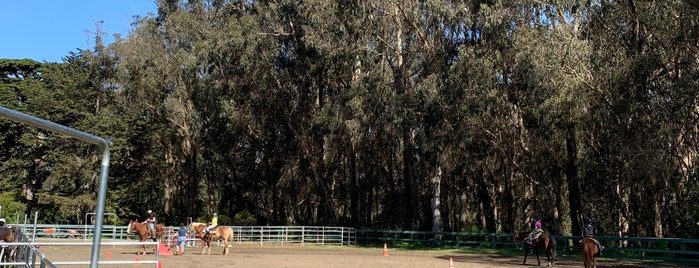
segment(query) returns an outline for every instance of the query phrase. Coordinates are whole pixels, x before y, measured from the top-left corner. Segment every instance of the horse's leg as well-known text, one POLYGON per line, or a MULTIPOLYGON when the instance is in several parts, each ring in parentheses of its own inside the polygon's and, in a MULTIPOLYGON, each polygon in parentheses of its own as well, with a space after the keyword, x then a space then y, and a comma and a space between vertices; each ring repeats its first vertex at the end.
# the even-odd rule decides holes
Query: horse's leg
POLYGON ((522 265, 525 265, 526 263, 527 257, 529 253, 529 249, 525 246, 522 248, 524 248, 525 256, 524 254, 524 259, 522 265))
POLYGON ((593 254, 593 256, 591 256, 592 260, 592 267, 594 268, 598 267, 596 265, 596 258, 593 254))
POLYGON ((224 238, 224 248, 223 255, 227 255, 228 253, 228 239, 226 238, 224 238))
POLYGON ((542 266, 540 264, 540 260, 539 251, 538 247, 535 247, 534 251, 537 258, 538 266, 542 266))

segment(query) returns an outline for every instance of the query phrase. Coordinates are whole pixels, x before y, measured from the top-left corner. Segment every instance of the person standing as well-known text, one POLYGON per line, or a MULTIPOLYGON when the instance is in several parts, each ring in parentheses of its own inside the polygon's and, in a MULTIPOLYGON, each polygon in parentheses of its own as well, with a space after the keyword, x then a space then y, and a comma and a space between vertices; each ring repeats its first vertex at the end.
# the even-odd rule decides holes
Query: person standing
POLYGON ((187 229, 183 223, 181 223, 179 228, 177 231, 178 235, 176 247, 176 255, 184 255, 186 238, 187 233, 187 229))

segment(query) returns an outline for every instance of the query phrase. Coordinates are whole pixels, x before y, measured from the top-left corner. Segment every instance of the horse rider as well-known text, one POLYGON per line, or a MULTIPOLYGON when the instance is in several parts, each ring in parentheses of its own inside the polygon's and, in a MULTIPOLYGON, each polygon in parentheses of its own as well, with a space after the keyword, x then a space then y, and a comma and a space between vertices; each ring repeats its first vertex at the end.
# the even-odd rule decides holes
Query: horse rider
POLYGON ((540 220, 538 218, 534 218, 536 219, 536 221, 534 225, 534 230, 529 234, 528 238, 527 243, 532 244, 534 239, 538 238, 539 235, 544 232, 542 228, 542 224, 540 220))
POLYGON ((151 238, 154 239, 155 239, 155 230, 157 221, 155 215, 152 210, 149 210, 147 211, 148 215, 145 222, 143 223, 146 224, 149 228, 149 230, 151 234, 151 238))
POLYGON ((218 217, 216 212, 214 212, 213 216, 211 221, 207 223, 207 227, 205 229, 205 236, 208 238, 210 234, 211 230, 217 227, 217 223, 218 217))
POLYGON ((591 218, 588 218, 585 220, 585 224, 583 228, 583 237, 587 237, 595 241, 598 247, 599 251, 598 255, 601 256, 604 248, 601 244, 600 242, 595 236, 594 231, 595 233, 593 222, 591 218))

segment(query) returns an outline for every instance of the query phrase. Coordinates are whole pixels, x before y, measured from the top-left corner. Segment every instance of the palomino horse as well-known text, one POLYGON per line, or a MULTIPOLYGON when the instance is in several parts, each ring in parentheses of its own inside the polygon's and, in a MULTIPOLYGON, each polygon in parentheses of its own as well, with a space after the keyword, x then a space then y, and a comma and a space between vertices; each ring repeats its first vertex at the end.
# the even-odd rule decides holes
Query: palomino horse
POLYGON ((596 268, 596 255, 599 251, 597 244, 594 240, 588 237, 584 237, 580 242, 580 243, 584 265, 585 268, 596 268))
POLYGON ((203 247, 202 256, 208 248, 207 254, 210 254, 210 245, 212 241, 217 241, 218 239, 222 239, 224 243, 224 248, 223 255, 227 255, 229 250, 229 240, 233 240, 234 235, 232 229, 228 227, 224 226, 218 226, 213 229, 207 238, 206 233, 206 224, 197 223, 193 223, 189 225, 189 230, 197 233, 197 236, 203 241, 202 246, 203 247))
POLYGON ((513 240, 514 239, 515 243, 521 243, 525 246, 523 246, 525 254, 524 259, 522 265, 526 265, 527 256, 532 248, 537 257, 538 265, 540 266, 539 250, 546 252, 547 258, 547 266, 554 266, 554 259, 556 255, 556 243, 555 239, 552 235, 547 232, 541 233, 531 244, 526 241, 528 238, 529 232, 515 231, 513 240))
MULTIPOLYGON (((145 224, 135 220, 130 220, 127 230, 127 235, 135 231, 139 236, 139 242, 143 242, 151 238, 149 227, 145 224)), ((152 238, 154 242, 157 239, 162 238, 163 233, 164 229, 164 224, 157 224, 155 230, 155 234, 156 238, 152 238)), ((144 255, 146 250, 145 245, 143 245, 143 253, 144 255)), ((139 251, 138 254, 142 254, 139 251)), ((157 246, 156 249, 157 251, 157 246)))

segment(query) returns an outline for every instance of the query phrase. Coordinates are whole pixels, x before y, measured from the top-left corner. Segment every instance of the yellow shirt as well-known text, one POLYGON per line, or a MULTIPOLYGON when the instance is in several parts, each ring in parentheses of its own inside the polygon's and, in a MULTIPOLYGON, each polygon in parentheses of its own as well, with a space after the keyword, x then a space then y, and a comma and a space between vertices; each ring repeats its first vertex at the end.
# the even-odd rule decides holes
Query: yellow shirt
POLYGON ((218 217, 216 216, 212 218, 211 225, 213 226, 217 226, 217 221, 218 217))

